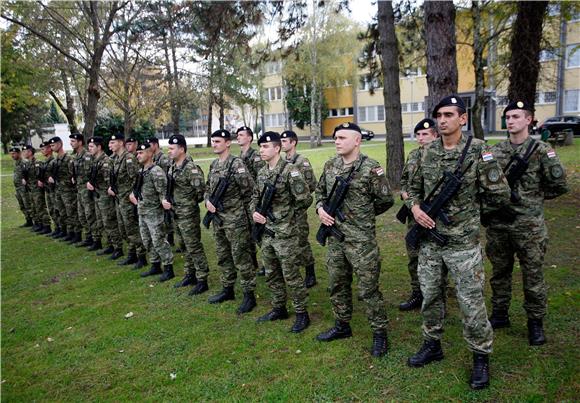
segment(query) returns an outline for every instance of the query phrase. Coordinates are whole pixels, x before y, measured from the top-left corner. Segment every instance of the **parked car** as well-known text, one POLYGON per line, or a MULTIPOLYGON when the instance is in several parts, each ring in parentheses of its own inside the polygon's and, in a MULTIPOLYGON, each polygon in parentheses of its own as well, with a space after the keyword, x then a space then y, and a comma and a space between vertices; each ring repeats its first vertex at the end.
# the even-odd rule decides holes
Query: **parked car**
POLYGON ((372 140, 374 137, 374 133, 373 131, 362 128, 361 129, 362 139, 365 140, 372 140))
POLYGON ((537 127, 537 132, 541 134, 543 130, 547 129, 552 133, 560 132, 566 129, 572 129, 575 137, 580 136, 580 117, 576 116, 557 116, 548 118, 537 127))

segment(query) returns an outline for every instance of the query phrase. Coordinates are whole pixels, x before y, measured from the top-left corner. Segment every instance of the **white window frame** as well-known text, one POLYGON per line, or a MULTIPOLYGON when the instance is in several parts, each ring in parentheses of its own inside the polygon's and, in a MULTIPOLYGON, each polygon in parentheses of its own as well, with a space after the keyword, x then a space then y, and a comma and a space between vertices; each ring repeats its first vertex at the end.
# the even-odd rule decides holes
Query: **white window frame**
POLYGON ((564 113, 576 112, 580 111, 580 89, 574 89, 572 90, 565 90, 564 93, 564 113), (570 92, 575 92, 576 94, 576 105, 575 109, 567 109, 568 103, 568 97, 570 92))
POLYGON ((576 68, 580 68, 580 44, 571 44, 566 47, 566 67, 567 69, 576 68), (574 50, 573 57, 578 59, 577 60, 577 64, 574 65, 570 65, 570 60, 571 62, 570 55, 572 50, 574 50))

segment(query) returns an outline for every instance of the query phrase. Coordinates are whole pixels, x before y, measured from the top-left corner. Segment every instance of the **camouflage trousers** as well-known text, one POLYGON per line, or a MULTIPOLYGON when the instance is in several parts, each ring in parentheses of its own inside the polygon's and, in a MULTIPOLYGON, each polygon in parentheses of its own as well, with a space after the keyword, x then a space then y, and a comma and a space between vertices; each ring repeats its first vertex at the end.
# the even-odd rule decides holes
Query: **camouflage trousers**
POLYGON ((309 236, 309 227, 307 213, 306 212, 297 218, 298 242, 299 242, 297 251, 299 250, 298 256, 300 256, 300 261, 299 265, 305 267, 310 266, 315 264, 315 260, 313 255, 311 246, 308 238, 309 236))
POLYGON ((33 208, 33 219, 35 223, 46 226, 50 226, 50 218, 47 207, 45 195, 45 189, 35 185, 30 189, 31 200, 33 208))
MULTIPOLYGON (((411 288, 414 293, 420 291, 420 284, 418 274, 418 263, 419 249, 411 247, 405 242, 407 252, 408 260, 408 270, 411 281, 411 288)), ((414 226, 415 222, 413 219, 409 219, 407 224, 407 228, 410 229, 414 226)))
POLYGON ((193 211, 179 211, 175 218, 175 233, 183 235, 182 236, 185 247, 184 262, 184 268, 185 274, 194 275, 199 280, 207 281, 209 273, 209 268, 207 259, 201 239, 200 218, 199 208, 193 211))
POLYGON ((77 196, 76 189, 62 188, 57 188, 55 194, 55 208, 58 210, 59 214, 60 227, 67 232, 81 232, 81 228, 77 213, 77 196))
POLYGON ((499 227, 488 227, 487 236, 486 254, 493 265, 493 274, 490 280, 492 291, 492 305, 495 310, 509 310, 512 292, 512 274, 516 255, 519 261, 523 280, 524 298, 524 308, 529 319, 541 319, 546 315, 547 307, 547 288, 544 280, 543 265, 548 239, 547 229, 543 217, 535 218, 519 218, 511 225, 503 225, 499 227))
POLYGON ((139 223, 139 218, 135 214, 135 206, 130 201, 128 197, 119 197, 119 202, 117 208, 117 215, 121 222, 119 226, 123 228, 125 232, 125 236, 121 233, 122 238, 127 240, 129 252, 134 252, 138 255, 143 255, 146 253, 146 249, 141 238, 139 223))
POLYGON ((25 186, 16 186, 15 189, 15 193, 17 201, 18 201, 19 207, 22 212, 27 220, 32 220, 33 218, 31 213, 30 200, 30 196, 25 186))
POLYGON ((77 189, 77 210, 79 221, 83 230, 84 230, 87 235, 92 235, 96 232, 99 232, 96 229, 96 223, 95 204, 88 189, 79 186, 77 189))
POLYGON ((58 210, 56 208, 56 194, 54 189, 46 188, 45 191, 46 203, 49 215, 55 225, 60 226, 60 219, 58 210))
POLYGON ((330 299, 335 319, 345 322, 351 322, 353 307, 351 286, 353 279, 353 273, 358 277, 358 299, 364 302, 367 317, 373 331, 386 330, 388 322, 385 303, 379 287, 380 269, 380 253, 375 240, 362 242, 348 241, 340 242, 331 236, 328 240, 327 267, 329 275, 330 299))
POLYGON ((443 273, 445 265, 456 284, 457 298, 462 316, 463 328, 463 336, 471 351, 486 354, 492 352, 493 332, 491 325, 488 320, 483 293, 485 278, 480 245, 460 248, 450 246, 440 247, 430 241, 426 241, 420 246, 418 271, 421 289, 423 296, 422 314, 423 318, 423 335, 425 339, 441 339, 443 333, 444 301, 443 273))
POLYGON ((221 272, 221 282, 223 287, 234 287, 237 275, 239 269, 241 278, 240 283, 244 292, 254 291, 256 286, 256 274, 251 257, 251 245, 250 230, 246 221, 230 226, 220 226, 213 220, 214 237, 216 244, 216 251, 219 265, 221 272))
POLYGON ((95 197, 95 202, 96 210, 98 211, 97 220, 99 220, 101 225, 97 225, 98 230, 97 238, 104 234, 107 240, 108 245, 116 248, 122 248, 122 241, 118 229, 116 211, 113 199, 106 194, 100 192, 99 197, 95 197))
POLYGON ((302 313, 306 311, 307 299, 307 292, 299 269, 301 260, 304 257, 298 252, 300 251, 298 235, 290 238, 276 238, 265 235, 262 241, 261 250, 263 259, 266 270, 266 282, 271 292, 273 308, 286 308, 287 293, 286 289, 288 288, 291 300, 296 313, 302 313))
POLYGON ((125 223, 123 219, 121 210, 120 206, 120 202, 116 201, 115 202, 115 210, 117 221, 118 229, 121 239, 127 239, 127 233, 125 223))
POLYGON ((163 266, 173 264, 173 255, 171 247, 166 239, 167 235, 164 223, 163 213, 160 209, 143 213, 139 211, 139 227, 142 241, 149 255, 151 263, 157 263, 161 262, 163 266))

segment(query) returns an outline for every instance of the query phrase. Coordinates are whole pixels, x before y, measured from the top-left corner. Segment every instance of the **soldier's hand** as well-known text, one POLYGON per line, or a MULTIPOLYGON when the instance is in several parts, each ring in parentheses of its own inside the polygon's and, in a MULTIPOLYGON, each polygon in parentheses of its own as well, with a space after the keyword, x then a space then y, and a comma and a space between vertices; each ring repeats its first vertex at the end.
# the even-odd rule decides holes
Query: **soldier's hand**
POLYGON ((401 199, 404 201, 408 199, 409 197, 407 192, 403 191, 402 193, 401 191, 401 199))
POLYGON ((74 178, 75 177, 71 178, 71 182, 73 185, 77 183, 76 182, 74 178))
POLYGON ((265 224, 266 222, 266 217, 265 217, 259 213, 258 212, 254 212, 252 217, 255 222, 261 224, 265 224))
POLYGON ((207 202, 206 200, 206 207, 210 213, 215 213, 217 211, 214 205, 208 200, 207 202))
POLYGON ((51 177, 49 177, 48 180, 49 183, 54 184, 55 182, 53 178, 51 177))
POLYGON ((421 209, 419 205, 414 205, 411 210, 413 214, 415 221, 420 225, 426 228, 431 229, 435 228, 435 222, 421 209))
POLYGON ((37 180, 37 186, 41 188, 45 187, 44 186, 44 183, 43 182, 39 180, 38 182, 37 180))
POLYGON ((95 190, 94 186, 89 182, 88 181, 86 186, 88 190, 93 191, 95 190))
POLYGON ((112 196, 112 197, 116 196, 115 192, 113 192, 111 188, 110 186, 107 190, 108 195, 112 196))
POLYGON ((162 205, 165 210, 169 210, 172 209, 172 204, 166 200, 165 199, 162 201, 162 205))
POLYGON ((137 205, 138 203, 138 202, 136 198, 132 192, 129 196, 129 199, 132 204, 137 205))
POLYGON ((322 224, 327 225, 325 226, 330 226, 334 225, 335 219, 326 212, 323 207, 319 207, 317 211, 317 213, 322 224))
POLYGON ((21 181, 23 185, 26 185, 26 181, 27 180, 23 179, 21 181))

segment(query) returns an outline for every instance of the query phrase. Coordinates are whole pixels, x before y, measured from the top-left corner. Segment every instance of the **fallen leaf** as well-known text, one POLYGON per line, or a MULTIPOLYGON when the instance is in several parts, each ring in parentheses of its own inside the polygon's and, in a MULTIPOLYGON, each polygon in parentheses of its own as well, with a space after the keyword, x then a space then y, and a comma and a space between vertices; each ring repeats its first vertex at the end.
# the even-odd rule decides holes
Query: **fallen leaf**
POLYGON ((48 342, 52 342, 55 340, 53 338, 49 337, 47 339, 48 342))
POLYGON ((130 318, 134 316, 134 313, 132 312, 128 312, 125 316, 126 319, 130 318))
POLYGON ((297 351, 296 349, 296 354, 300 354, 301 352, 302 351, 298 349, 297 351))
POLYGON ((152 288, 155 286, 153 284, 149 284, 149 287, 152 288))
POLYGON ((551 268, 557 268, 557 266, 555 265, 551 265, 551 268))
POLYGON ((74 329, 72 328, 74 327, 70 326, 66 329, 69 330, 74 329))
POLYGON ((38 344, 37 344, 33 347, 38 348, 41 346, 38 344))
POLYGON ((121 353, 124 353, 124 350, 120 350, 117 352, 121 353))
POLYGON ((170 378, 171 380, 175 380, 176 378, 176 373, 170 373, 170 378))

